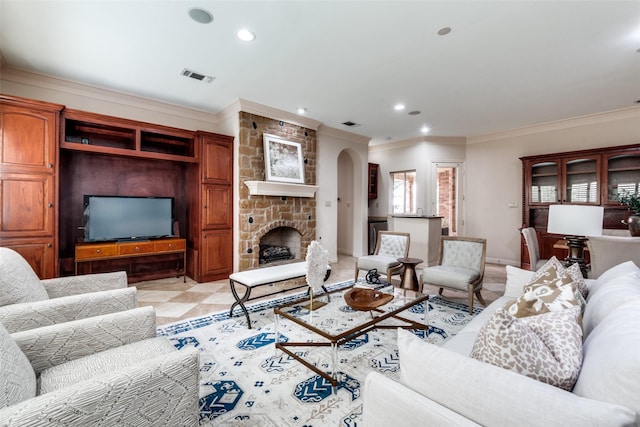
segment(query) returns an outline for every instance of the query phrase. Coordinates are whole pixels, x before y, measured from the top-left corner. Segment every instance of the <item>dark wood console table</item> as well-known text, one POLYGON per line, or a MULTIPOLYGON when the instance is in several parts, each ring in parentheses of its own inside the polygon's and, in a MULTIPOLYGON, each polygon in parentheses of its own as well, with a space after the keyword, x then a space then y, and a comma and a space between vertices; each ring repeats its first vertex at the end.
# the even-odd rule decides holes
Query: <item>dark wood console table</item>
POLYGON ((170 254, 175 253, 182 254, 183 263, 182 268, 176 270, 183 275, 183 281, 186 282, 186 239, 172 238, 166 239, 132 241, 122 242, 88 243, 80 243, 75 246, 75 274, 78 275, 78 264, 80 263, 113 259, 139 257, 170 254))

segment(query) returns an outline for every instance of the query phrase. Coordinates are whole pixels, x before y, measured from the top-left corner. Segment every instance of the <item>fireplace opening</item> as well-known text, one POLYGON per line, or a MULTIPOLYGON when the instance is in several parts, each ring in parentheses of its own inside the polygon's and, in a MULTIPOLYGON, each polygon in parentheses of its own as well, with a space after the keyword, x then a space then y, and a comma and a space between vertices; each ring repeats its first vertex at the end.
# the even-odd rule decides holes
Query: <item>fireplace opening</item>
POLYGON ((261 244, 260 247, 259 264, 265 264, 278 261, 289 260, 293 258, 293 256, 288 246, 283 246, 269 245, 261 244))
POLYGON ((297 230, 291 227, 278 227, 269 231, 260 239, 259 246, 259 264, 262 265, 277 262, 288 261, 300 258, 301 235, 297 230))

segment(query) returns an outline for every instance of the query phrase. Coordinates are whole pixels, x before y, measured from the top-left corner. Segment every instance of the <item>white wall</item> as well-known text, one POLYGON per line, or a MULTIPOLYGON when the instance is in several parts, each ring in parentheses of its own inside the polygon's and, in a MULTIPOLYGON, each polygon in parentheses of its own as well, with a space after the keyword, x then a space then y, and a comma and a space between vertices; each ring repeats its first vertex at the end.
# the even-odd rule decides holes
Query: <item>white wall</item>
POLYGON ((356 256, 363 255, 367 250, 367 236, 366 232, 367 220, 367 184, 366 179, 368 158, 368 138, 321 125, 318 130, 317 137, 318 145, 317 178, 320 188, 317 193, 317 238, 325 249, 329 252, 329 258, 331 262, 337 261, 338 245, 338 221, 345 221, 344 217, 339 220, 337 198, 344 193, 339 191, 338 170, 339 158, 342 153, 349 156, 353 164, 353 176, 352 191, 347 197, 352 199, 351 209, 353 213, 353 229, 351 233, 353 245, 351 249, 356 256))
POLYGON ((519 265, 520 259, 520 240, 519 229, 522 225, 522 167, 519 158, 524 156, 640 143, 640 106, 628 109, 557 122, 481 137, 469 138, 466 150, 466 168, 467 172, 466 185, 466 235, 487 237, 487 261, 519 265), (509 208, 509 203, 517 203, 517 208, 509 208))

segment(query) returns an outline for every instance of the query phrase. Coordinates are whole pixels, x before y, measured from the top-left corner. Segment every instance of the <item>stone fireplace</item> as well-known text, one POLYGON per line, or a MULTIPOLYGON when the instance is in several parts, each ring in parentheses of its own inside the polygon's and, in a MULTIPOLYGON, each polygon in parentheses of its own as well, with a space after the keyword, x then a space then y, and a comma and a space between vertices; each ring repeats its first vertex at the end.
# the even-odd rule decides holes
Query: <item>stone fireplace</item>
POLYGON ((261 245, 269 245, 279 247, 273 252, 281 252, 281 247, 286 246, 293 256, 289 259, 281 259, 272 262, 282 263, 301 261, 305 259, 307 246, 316 238, 316 197, 269 196, 259 195, 250 195, 245 181, 265 181, 263 133, 275 135, 288 140, 301 143, 304 160, 305 184, 316 185, 316 132, 310 129, 244 112, 240 112, 239 155, 239 195, 240 199, 238 217, 240 233, 239 252, 239 272, 270 264, 260 262, 261 245))

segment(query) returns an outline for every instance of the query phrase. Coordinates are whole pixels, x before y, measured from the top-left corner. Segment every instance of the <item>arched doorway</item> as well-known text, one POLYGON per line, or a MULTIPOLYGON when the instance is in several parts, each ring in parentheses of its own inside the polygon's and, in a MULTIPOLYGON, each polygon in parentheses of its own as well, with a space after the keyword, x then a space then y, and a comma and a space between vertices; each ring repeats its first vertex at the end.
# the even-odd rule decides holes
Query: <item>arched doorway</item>
POLYGON ((337 234, 336 238, 337 246, 337 253, 352 256, 354 253, 354 244, 355 210, 360 204, 355 199, 354 185, 355 181, 354 164, 352 157, 348 152, 342 151, 339 155, 337 161, 337 234))

